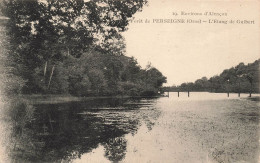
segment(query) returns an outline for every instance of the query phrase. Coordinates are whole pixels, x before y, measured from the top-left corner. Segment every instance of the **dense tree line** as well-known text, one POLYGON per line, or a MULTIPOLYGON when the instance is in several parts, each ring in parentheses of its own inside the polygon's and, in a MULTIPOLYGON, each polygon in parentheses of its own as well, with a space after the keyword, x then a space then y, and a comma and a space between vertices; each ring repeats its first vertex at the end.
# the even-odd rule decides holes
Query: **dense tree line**
POLYGON ((216 75, 208 79, 206 77, 202 77, 202 78, 197 80, 193 83, 194 82, 183 83, 179 86, 165 87, 164 90, 177 91, 198 91, 219 92, 252 92, 260 92, 259 75, 260 74, 259 69, 260 59, 259 59, 254 62, 247 65, 243 63, 241 63, 236 66, 229 69, 224 70, 220 75, 216 75))
MULTIPOLYGON (((140 67, 135 59, 125 56, 125 46, 124 39, 121 34, 127 29, 128 22, 136 12, 140 11, 147 2, 146 0, 118 1, 113 1, 99 0, 95 1, 73 0, 4 0, 1 4, 1 14, 9 18, 8 23, 6 23, 6 39, 8 44, 4 55, 10 63, 7 67, 12 67, 12 75, 18 79, 14 82, 17 86, 6 92, 13 93, 23 93, 30 94, 34 93, 57 94, 70 94, 78 96, 99 95, 155 95, 166 80, 162 73, 155 68, 149 65, 144 70, 140 67)), ((10 85, 8 81, 6 85, 10 85)))

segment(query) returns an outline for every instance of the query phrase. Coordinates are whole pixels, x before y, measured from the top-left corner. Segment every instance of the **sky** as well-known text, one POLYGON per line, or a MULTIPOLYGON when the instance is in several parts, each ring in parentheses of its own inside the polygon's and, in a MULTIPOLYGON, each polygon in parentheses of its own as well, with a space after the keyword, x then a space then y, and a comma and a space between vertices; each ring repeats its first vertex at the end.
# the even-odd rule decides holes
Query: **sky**
POLYGON ((144 68, 149 62, 166 76, 168 81, 166 85, 179 85, 184 82, 194 82, 195 80, 205 76, 209 78, 220 73, 225 69, 235 66, 241 62, 250 63, 260 58, 260 36, 259 27, 260 14, 259 1, 208 1, 197 1, 157 0, 148 0, 149 4, 143 8, 143 10, 134 15, 135 22, 130 23, 127 30, 123 35, 126 41, 126 55, 135 57, 140 65, 144 68), (211 23, 204 23, 200 24, 192 23, 153 23, 153 19, 180 19, 203 20, 207 21, 214 20, 234 20, 235 24, 211 23), (207 16, 181 15, 181 12, 190 13, 203 13, 207 12, 222 13, 226 13, 228 16, 207 16), (245 21, 254 21, 254 24, 238 24, 236 20, 245 21), (146 18, 151 23, 145 23, 146 18), (175 17, 173 13, 179 14, 175 17))

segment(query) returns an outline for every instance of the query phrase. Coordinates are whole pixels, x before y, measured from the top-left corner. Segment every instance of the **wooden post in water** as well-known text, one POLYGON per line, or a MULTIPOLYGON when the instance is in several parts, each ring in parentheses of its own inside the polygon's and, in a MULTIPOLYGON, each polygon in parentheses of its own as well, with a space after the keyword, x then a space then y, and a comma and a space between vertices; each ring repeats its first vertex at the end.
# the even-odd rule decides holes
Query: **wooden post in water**
POLYGON ((227 89, 227 97, 229 97, 229 78, 227 81, 226 91, 227 89))
POLYGON ((179 90, 178 92, 178 98, 179 96, 179 90))
POLYGON ((253 79, 251 79, 250 82, 251 86, 250 87, 250 92, 249 96, 250 98, 252 93, 253 87, 253 79))
POLYGON ((240 80, 239 83, 239 88, 238 97, 240 97, 240 80))
POLYGON ((188 90, 188 98, 190 93, 188 90))
POLYGON ((168 99, 169 97, 169 90, 168 92, 168 99))

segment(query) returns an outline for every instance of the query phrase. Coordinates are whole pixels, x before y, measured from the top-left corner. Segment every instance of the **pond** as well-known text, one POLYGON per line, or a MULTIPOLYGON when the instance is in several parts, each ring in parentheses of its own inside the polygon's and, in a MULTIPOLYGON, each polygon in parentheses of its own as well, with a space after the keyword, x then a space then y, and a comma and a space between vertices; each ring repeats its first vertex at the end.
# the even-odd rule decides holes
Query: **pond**
POLYGON ((196 162, 200 163, 205 162, 248 162, 257 163, 259 160, 259 102, 245 98, 247 94, 241 94, 241 98, 237 98, 237 94, 231 94, 228 99, 227 94, 205 93, 199 93, 191 92, 189 98, 186 93, 181 93, 179 98, 176 93, 171 92, 169 97, 151 98, 115 98, 91 99, 79 102, 70 102, 58 104, 42 104, 34 105, 34 112, 30 122, 25 124, 23 129, 19 129, 19 125, 13 128, 10 138, 10 155, 12 162, 74 162, 78 163, 93 162, 138 162, 142 163, 149 162, 196 162))

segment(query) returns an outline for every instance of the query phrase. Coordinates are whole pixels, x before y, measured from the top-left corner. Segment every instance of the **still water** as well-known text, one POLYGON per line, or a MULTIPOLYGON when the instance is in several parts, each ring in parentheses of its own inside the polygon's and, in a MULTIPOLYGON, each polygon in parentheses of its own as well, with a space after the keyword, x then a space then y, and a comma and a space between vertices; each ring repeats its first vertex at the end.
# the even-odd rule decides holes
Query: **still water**
POLYGON ((31 118, 25 122, 19 119, 19 123, 24 123, 23 127, 17 125, 11 130, 9 147, 11 162, 73 162, 77 163, 94 162, 126 162, 133 163, 138 162, 142 163, 151 162, 171 162, 182 163, 196 162, 200 163, 217 162, 241 162, 257 163, 259 159, 259 102, 243 98, 249 95, 241 94, 241 98, 237 98, 237 94, 230 94, 229 99, 226 94, 202 93, 194 93, 193 91, 188 99, 187 93, 180 93, 179 99, 176 93, 170 93, 170 97, 131 99, 133 98, 125 99, 91 99, 80 102, 73 102, 58 104, 49 104, 33 105, 34 111, 31 118))

